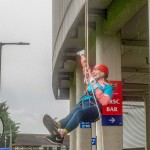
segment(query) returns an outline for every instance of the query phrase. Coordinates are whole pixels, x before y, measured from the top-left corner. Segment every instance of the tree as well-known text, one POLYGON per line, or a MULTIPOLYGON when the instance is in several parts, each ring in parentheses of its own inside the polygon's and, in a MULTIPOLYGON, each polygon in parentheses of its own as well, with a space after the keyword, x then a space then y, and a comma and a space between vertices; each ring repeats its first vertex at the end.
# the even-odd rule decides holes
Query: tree
POLYGON ((6 105, 6 101, 1 103, 0 104, 0 117, 2 120, 4 124, 4 132, 0 140, 0 147, 9 147, 10 137, 9 139, 10 135, 10 129, 11 127, 12 135, 12 143, 14 143, 19 129, 19 123, 15 123, 15 122, 11 120, 10 115, 10 113, 8 111, 9 107, 6 105), (6 139, 6 144, 5 142, 6 139))

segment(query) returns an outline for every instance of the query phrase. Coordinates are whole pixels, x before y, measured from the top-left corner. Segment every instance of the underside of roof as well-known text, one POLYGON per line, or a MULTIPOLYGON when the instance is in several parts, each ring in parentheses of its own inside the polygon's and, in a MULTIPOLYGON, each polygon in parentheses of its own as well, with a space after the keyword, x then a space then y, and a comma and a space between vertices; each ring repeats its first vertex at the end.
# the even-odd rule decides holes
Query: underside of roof
MULTIPOLYGON (((148 29, 148 0, 93 0, 95 1, 90 0, 89 3, 88 13, 89 23, 89 41, 90 45, 94 45, 96 38, 96 17, 101 16, 103 17, 103 29, 104 33, 111 33, 119 31, 121 35, 121 46, 122 44, 121 53, 121 60, 123 88, 123 92, 138 92, 148 93, 149 85, 150 84, 149 77, 149 58, 148 29)), ((56 26, 56 21, 53 27, 53 32, 55 31, 55 34, 53 44, 53 88, 54 94, 56 99, 69 99, 69 91, 70 79, 73 78, 73 74, 76 64, 76 52, 84 47, 84 34, 85 30, 84 23, 84 3, 81 1, 71 0, 73 1, 68 0, 68 4, 63 12, 64 16, 59 20, 56 13, 61 7, 54 8, 55 14, 53 16, 53 20, 58 21, 60 26, 55 30, 56 26), (61 96, 57 96, 59 92, 61 96), (78 13, 76 11, 78 7, 78 13)), ((60 1, 57 0, 52 2, 55 3, 60 4, 60 1)), ((63 3, 61 0, 61 6, 63 3)))

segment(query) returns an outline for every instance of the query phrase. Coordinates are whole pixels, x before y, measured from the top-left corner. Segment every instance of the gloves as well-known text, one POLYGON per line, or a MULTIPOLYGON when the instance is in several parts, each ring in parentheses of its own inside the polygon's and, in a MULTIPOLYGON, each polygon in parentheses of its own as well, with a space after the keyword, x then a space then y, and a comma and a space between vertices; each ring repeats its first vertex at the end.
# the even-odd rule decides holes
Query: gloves
POLYGON ((76 53, 76 54, 80 56, 85 55, 85 50, 82 50, 76 53))
POLYGON ((98 88, 98 86, 95 79, 94 79, 92 76, 89 80, 90 83, 94 89, 94 90, 98 88))

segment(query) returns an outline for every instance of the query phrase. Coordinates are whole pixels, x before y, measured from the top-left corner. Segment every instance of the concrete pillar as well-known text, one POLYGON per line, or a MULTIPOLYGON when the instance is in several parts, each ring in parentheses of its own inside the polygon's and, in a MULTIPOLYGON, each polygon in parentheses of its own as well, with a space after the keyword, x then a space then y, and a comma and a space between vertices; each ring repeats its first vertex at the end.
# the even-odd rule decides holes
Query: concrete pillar
POLYGON ((146 95, 145 98, 145 108, 146 112, 145 110, 146 120, 146 145, 145 150, 149 150, 150 148, 150 127, 149 129, 150 125, 150 95, 146 95))
MULTIPOLYGON (((121 50, 120 33, 104 34, 102 31, 102 19, 100 18, 97 19, 96 30, 97 33, 96 38, 96 64, 98 64, 103 63, 107 65, 109 69, 109 79, 107 80, 121 80, 121 50)), ((100 120, 97 124, 98 132, 99 130, 97 137, 98 135, 100 141, 97 146, 98 147, 97 150, 113 150, 111 149, 118 150, 122 150, 123 148, 123 127, 121 126, 103 126, 101 129, 101 125, 100 120), (102 133, 99 132, 102 131, 102 133), (101 135, 101 139, 100 137, 101 135), (102 144, 102 148, 101 146, 102 144)))
POLYGON ((104 150, 103 147, 103 132, 101 124, 101 119, 97 121, 96 124, 96 130, 97 144, 97 150, 104 150))
MULTIPOLYGON (((96 122, 92 123, 92 138, 97 138, 96 135, 96 123, 94 123, 96 122)), ((92 150, 96 150, 97 148, 97 146, 96 145, 92 145, 92 150)))
MULTIPOLYGON (((95 49, 95 45, 92 40, 93 40, 91 36, 90 38, 92 39, 89 39, 89 53, 88 51, 89 55, 89 66, 91 67, 95 65, 96 60, 95 55, 96 57, 95 52, 96 52, 95 49)), ((96 122, 93 122, 92 125, 92 138, 97 138, 96 135, 96 122)), ((92 145, 92 150, 96 150, 97 149, 97 145, 92 145)))
MULTIPOLYGON (((105 57, 104 62, 108 67, 110 72, 109 76, 109 80, 116 80, 121 81, 121 46, 120 37, 120 33, 114 33, 116 34, 106 35, 102 36, 104 37, 103 48, 105 52, 104 55, 105 57)), ((109 126, 105 126, 104 128, 103 126, 104 144, 104 150, 111 150, 113 149, 118 150, 122 150, 123 148, 123 126, 115 126, 111 127, 109 126)))
MULTIPOLYGON (((70 109, 73 109, 75 107, 76 103, 76 90, 75 77, 72 77, 71 81, 70 82, 70 97, 69 95, 70 99, 70 109)), ((76 139, 77 141, 76 134, 76 130, 75 130, 71 132, 70 135, 70 150, 76 150, 76 139)))
MULTIPOLYGON (((91 129, 88 128, 80 129, 80 126, 78 126, 76 136, 77 137, 76 150, 91 150, 91 129)), ((83 83, 84 79, 83 78, 82 68, 81 67, 80 60, 76 61, 78 62, 76 70, 76 97, 77 101, 82 97, 83 93, 83 92, 85 89, 85 85, 83 83)))

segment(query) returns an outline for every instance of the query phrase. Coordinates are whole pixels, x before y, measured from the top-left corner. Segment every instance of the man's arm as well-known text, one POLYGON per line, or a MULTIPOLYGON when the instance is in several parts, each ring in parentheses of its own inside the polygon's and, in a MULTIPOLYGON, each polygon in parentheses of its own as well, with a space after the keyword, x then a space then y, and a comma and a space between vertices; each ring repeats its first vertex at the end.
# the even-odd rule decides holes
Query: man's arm
POLYGON ((83 51, 80 51, 76 54, 79 55, 81 58, 81 64, 83 68, 83 73, 85 77, 86 81, 86 85, 89 80, 91 76, 91 71, 89 67, 87 67, 87 63, 85 55, 85 50, 81 50, 83 51))

